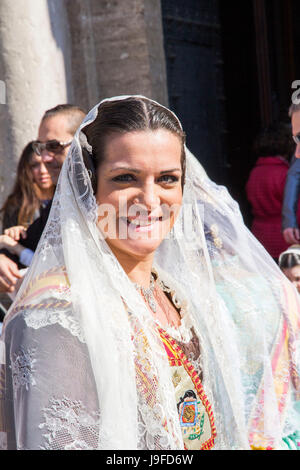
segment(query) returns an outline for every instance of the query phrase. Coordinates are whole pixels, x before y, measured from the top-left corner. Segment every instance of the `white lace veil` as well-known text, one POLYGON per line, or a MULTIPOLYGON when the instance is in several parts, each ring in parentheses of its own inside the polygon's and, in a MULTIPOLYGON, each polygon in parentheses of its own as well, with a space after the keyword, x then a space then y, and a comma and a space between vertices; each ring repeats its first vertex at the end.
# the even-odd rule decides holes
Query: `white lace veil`
MULTIPOLYGON (((2 341, 6 347, 6 369, 7 373, 5 393, 6 421, 1 430, 7 441, 13 440, 6 429, 14 427, 17 448, 183 449, 183 442, 167 356, 157 333, 156 324, 138 293, 97 229, 97 205, 82 157, 81 129, 93 121, 101 108, 101 102, 89 112, 76 134, 61 172, 49 218, 30 269, 6 319, 2 341), (27 365, 25 387, 20 385, 21 356, 27 365), (65 418, 66 425, 57 419, 58 413, 65 418), (24 430, 24 412, 25 408, 27 423, 24 430)), ((204 390, 212 405, 217 429, 215 449, 280 448, 283 437, 296 429, 299 422, 296 408, 299 389, 298 373, 299 303, 297 292, 264 249, 245 227, 238 207, 225 188, 212 183, 194 156, 186 148, 187 166, 182 209, 169 237, 164 240, 155 255, 155 267, 166 284, 176 290, 177 296, 186 305, 200 340, 204 390)))

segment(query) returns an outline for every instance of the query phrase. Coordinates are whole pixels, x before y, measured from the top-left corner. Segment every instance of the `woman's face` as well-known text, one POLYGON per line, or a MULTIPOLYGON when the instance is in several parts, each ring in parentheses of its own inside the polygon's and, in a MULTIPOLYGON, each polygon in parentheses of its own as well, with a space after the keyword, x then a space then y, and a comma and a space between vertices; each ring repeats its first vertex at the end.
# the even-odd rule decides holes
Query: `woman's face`
POLYGON ((288 279, 294 284, 300 294, 300 265, 296 265, 295 267, 289 268, 282 269, 282 270, 288 279))
POLYGON ((41 190, 43 190, 51 188, 53 184, 52 181, 51 177, 44 163, 43 162, 41 157, 34 153, 32 157, 30 165, 34 181, 41 190))
POLYGON ((137 259, 142 259, 153 253, 171 229, 179 212, 182 199, 182 193, 181 180, 182 176, 181 159, 181 142, 179 137, 164 129, 153 131, 136 131, 123 134, 116 134, 108 138, 105 146, 104 159, 98 170, 98 187, 96 198, 99 205, 98 218, 98 225, 115 255, 128 255, 137 259))

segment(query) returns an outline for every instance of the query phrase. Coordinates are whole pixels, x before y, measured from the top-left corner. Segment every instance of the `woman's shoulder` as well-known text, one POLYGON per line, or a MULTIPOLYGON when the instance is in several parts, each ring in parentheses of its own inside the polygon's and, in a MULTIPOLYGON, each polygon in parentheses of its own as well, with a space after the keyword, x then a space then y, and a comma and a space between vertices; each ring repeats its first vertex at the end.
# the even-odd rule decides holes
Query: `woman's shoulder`
POLYGON ((31 279, 30 276, 30 269, 25 278, 23 287, 21 286, 20 291, 5 318, 5 324, 16 318, 19 316, 23 316, 24 312, 40 312, 39 316, 42 317, 42 312, 49 312, 55 309, 63 310, 69 307, 71 303, 70 296, 70 285, 66 270, 64 266, 59 267, 55 267, 51 269, 43 271, 39 274, 31 279))

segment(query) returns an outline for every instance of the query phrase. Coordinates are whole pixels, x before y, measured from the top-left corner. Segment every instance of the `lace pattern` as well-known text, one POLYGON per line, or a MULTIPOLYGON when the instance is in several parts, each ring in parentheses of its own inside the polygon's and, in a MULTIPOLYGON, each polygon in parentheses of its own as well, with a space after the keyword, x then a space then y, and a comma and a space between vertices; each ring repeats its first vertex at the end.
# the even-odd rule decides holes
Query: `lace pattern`
POLYGON ((72 335, 76 337, 84 344, 85 340, 82 330, 78 321, 72 314, 71 310, 67 310, 65 311, 53 308, 48 310, 46 309, 31 308, 29 307, 24 309, 23 314, 26 325, 34 329, 37 329, 45 327, 49 325, 58 324, 69 331, 72 335))
POLYGON ((14 357, 11 363, 12 374, 14 387, 14 393, 16 393, 21 387, 25 387, 26 390, 28 390, 30 385, 37 385, 34 377, 36 358, 36 349, 32 348, 25 350, 24 348, 20 348, 19 354, 14 354, 14 357))
POLYGON ((64 396, 62 399, 51 399, 48 407, 43 409, 44 422, 39 425, 39 428, 45 431, 44 437, 45 443, 42 449, 79 450, 92 450, 97 448, 99 428, 99 412, 88 412, 86 408, 80 400, 72 400, 64 396))

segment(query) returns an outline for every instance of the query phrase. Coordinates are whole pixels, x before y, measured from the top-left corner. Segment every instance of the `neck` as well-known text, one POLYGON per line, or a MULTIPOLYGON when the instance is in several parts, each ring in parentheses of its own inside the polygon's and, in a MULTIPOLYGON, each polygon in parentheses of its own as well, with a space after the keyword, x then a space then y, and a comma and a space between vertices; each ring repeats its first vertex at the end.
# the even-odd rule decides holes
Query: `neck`
POLYGON ((37 193, 38 199, 41 200, 49 200, 53 198, 54 191, 54 187, 50 187, 52 188, 46 188, 44 189, 38 188, 37 193))
POLYGON ((118 252, 113 248, 112 250, 119 262, 131 281, 145 288, 148 288, 150 284, 151 272, 153 262, 154 254, 148 255, 142 258, 137 258, 129 255, 125 253, 118 252))

